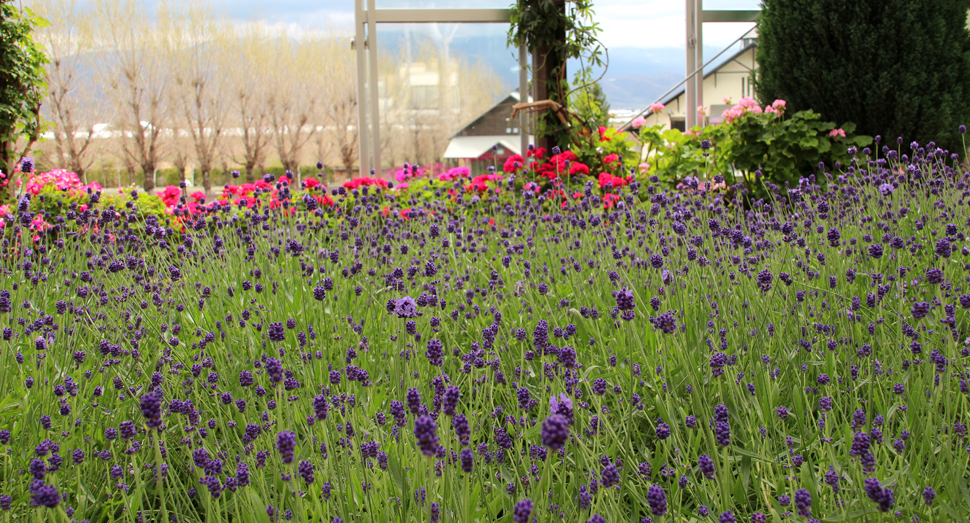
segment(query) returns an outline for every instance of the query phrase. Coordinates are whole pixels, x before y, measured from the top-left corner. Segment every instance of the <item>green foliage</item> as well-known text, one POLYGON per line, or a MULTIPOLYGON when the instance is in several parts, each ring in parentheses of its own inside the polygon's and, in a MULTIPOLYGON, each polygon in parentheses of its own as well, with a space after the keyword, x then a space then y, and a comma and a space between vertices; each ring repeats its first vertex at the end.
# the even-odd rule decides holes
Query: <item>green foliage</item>
POLYGON ((72 203, 79 205, 87 201, 86 195, 80 194, 73 195, 57 189, 53 184, 43 187, 37 197, 31 199, 30 210, 35 213, 42 212, 49 216, 63 215, 72 203))
POLYGON ((657 175, 664 183, 675 185, 690 176, 709 180, 716 174, 724 175, 727 185, 742 183, 752 195, 764 195, 763 186, 758 183, 755 174, 759 170, 766 180, 780 185, 797 183, 801 178, 817 172, 819 164, 823 163, 831 169, 837 162, 849 164, 849 147, 863 147, 872 143, 872 137, 853 134, 856 125, 848 122, 841 127, 847 136, 829 136, 837 125, 822 120, 821 115, 810 111, 801 111, 786 117, 778 114, 746 112, 734 122, 704 127, 696 135, 684 134, 677 130, 641 129, 641 139, 650 152, 651 174, 657 175), (705 151, 701 145, 706 139, 713 146, 705 151))
POLYGON ((570 106, 582 119, 588 126, 595 129, 609 124, 609 110, 610 106, 600 83, 596 82, 588 83, 584 81, 584 75, 577 74, 575 84, 579 84, 574 88, 570 98, 570 106))
POLYGON ((519 0, 509 8, 512 12, 510 20, 511 26, 508 33, 508 46, 518 46, 524 43, 530 48, 544 47, 560 61, 570 58, 578 58, 589 52, 588 58, 596 65, 601 65, 602 46, 596 37, 600 30, 598 23, 592 21, 593 13, 591 0, 576 0, 569 9, 563 9, 565 2, 561 0, 519 0))
POLYGON ((32 32, 35 27, 41 27, 47 23, 28 9, 18 7, 13 0, 0 0, 0 168, 8 177, 12 175, 14 166, 38 138, 42 130, 40 108, 46 89, 44 66, 48 60, 41 47, 34 42, 32 32), (27 140, 27 149, 17 151, 17 141, 22 138, 27 140))
POLYGON ((962 152, 957 127, 970 121, 970 34, 966 28, 968 4, 966 0, 764 0, 759 26, 758 68, 756 82, 758 96, 764 104, 783 98, 791 111, 814 110, 827 120, 855 122, 862 134, 883 135, 891 140, 901 135, 925 144, 931 140, 950 150, 962 152))
MULTIPOLYGON (((154 195, 149 195, 143 192, 138 192, 137 197, 134 201, 136 211, 135 215, 139 217, 139 221, 143 221, 148 216, 154 216, 158 217, 160 223, 168 227, 173 227, 175 224, 174 216, 166 212, 166 207, 162 200, 154 195)), ((134 188, 127 188, 120 192, 113 192, 102 195, 101 200, 100 207, 105 208, 113 207, 115 210, 125 209, 127 201, 132 201, 130 196, 134 188)))

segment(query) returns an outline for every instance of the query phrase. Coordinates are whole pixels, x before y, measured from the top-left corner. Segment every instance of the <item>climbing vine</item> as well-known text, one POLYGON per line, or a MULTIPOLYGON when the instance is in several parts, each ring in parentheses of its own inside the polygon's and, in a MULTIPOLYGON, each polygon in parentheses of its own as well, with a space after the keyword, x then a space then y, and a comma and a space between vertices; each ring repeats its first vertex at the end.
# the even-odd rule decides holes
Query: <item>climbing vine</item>
MULTIPOLYGON (((533 67, 534 80, 542 83, 549 100, 561 107, 558 111, 565 112, 571 92, 566 74, 566 64, 569 59, 579 60, 580 69, 576 74, 575 89, 588 89, 593 82, 591 71, 593 67, 603 67, 607 51, 597 37, 601 29, 593 19, 594 14, 592 0, 518 0, 511 7, 511 26, 508 33, 508 46, 522 45, 536 52, 533 67)), ((571 145, 581 136, 580 132, 557 114, 557 109, 545 111, 538 120, 537 136, 547 136, 552 145, 571 145)))
POLYGON ((13 168, 21 156, 29 151, 44 130, 40 109, 46 90, 44 67, 48 60, 40 45, 34 42, 32 33, 35 27, 46 25, 46 21, 36 16, 28 9, 19 7, 11 0, 0 0, 0 170, 6 175, 0 182, 0 187, 5 186, 12 191, 13 168), (27 142, 25 147, 18 149, 18 140, 27 142))

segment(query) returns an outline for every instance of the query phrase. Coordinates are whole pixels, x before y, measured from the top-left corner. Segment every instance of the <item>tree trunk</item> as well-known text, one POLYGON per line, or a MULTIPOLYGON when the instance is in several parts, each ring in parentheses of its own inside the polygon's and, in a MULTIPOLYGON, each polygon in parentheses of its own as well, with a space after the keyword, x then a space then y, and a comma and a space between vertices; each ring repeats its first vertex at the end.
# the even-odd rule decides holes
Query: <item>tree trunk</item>
POLYGON ((244 167, 245 167, 245 177, 246 183, 254 183, 254 174, 255 162, 247 162, 244 167))
POLYGON ((142 168, 144 175, 144 181, 143 186, 147 194, 153 194, 155 187, 154 174, 155 170, 155 166, 153 162, 146 162, 142 164, 142 168))
MULTIPOLYGON (((565 107, 567 101, 559 98, 559 87, 566 78, 566 62, 561 57, 557 56, 544 46, 536 49, 533 57, 535 101, 552 100, 565 107)), ((570 147, 568 131, 553 111, 548 110, 541 113, 538 119, 542 133, 536 137, 538 147, 544 148, 551 156, 552 146, 558 146, 565 149, 570 147)), ((565 0, 552 0, 564 16, 566 9, 565 0)), ((556 34, 558 42, 564 42, 566 37, 564 27, 556 34)), ((564 95, 568 88, 568 84, 561 88, 564 95)), ((528 100, 523 98, 523 102, 528 100)))
POLYGON ((212 182, 211 184, 210 170, 207 168, 203 168, 201 171, 202 180, 204 191, 207 196, 211 196, 212 182))

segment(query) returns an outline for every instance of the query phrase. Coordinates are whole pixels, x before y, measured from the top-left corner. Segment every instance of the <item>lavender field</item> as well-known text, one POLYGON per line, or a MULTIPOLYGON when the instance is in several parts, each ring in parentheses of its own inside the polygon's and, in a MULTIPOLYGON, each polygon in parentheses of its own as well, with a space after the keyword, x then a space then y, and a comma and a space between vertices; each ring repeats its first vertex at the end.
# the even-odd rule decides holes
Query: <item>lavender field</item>
POLYGON ((5 450, 0 486, 3 521, 262 521, 546 522, 551 521, 965 521, 969 518, 970 328, 970 171, 934 145, 892 145, 857 151, 850 165, 826 165, 790 187, 752 179, 760 193, 730 188, 709 192, 692 182, 676 190, 641 175, 578 183, 573 194, 522 183, 523 173, 411 183, 405 191, 365 178, 336 189, 269 179, 245 195, 229 190, 219 202, 176 200, 171 217, 147 213, 148 195, 84 192, 73 201, 26 194, 10 206, 4 221, 0 302, 0 442, 5 450))

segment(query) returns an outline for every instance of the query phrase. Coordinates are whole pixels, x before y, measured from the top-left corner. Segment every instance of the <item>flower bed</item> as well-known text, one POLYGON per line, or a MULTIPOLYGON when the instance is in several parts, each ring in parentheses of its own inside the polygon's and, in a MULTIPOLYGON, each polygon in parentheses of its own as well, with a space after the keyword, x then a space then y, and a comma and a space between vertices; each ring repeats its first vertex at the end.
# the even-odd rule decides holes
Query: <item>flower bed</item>
POLYGON ((968 175, 942 151, 916 145, 849 157, 840 171, 829 166, 786 187, 761 177, 746 206, 726 196, 743 188, 692 185, 679 189, 628 171, 569 173, 578 163, 561 151, 538 151, 482 178, 457 169, 433 179, 411 166, 401 171, 406 190, 369 177, 326 190, 315 180, 265 179, 250 185, 228 186, 215 202, 171 186, 156 196, 83 192, 69 196, 48 182, 7 208, 1 249, 0 444, 7 450, 0 483, 0 508, 15 519, 113 521, 654 521, 965 520, 968 516, 970 293, 967 289, 968 175))

